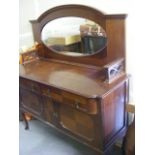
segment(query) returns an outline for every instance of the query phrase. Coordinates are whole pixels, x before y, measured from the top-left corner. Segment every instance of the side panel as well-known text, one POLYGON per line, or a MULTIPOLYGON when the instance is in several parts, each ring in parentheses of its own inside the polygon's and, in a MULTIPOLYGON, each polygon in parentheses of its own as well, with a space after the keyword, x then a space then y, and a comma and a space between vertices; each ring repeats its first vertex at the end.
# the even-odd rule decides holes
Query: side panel
POLYGON ((125 110, 126 104, 128 101, 128 81, 126 81, 118 86, 114 89, 103 99, 102 104, 102 122, 104 133, 104 144, 107 144, 111 142, 120 136, 119 133, 126 128, 126 112, 125 110))

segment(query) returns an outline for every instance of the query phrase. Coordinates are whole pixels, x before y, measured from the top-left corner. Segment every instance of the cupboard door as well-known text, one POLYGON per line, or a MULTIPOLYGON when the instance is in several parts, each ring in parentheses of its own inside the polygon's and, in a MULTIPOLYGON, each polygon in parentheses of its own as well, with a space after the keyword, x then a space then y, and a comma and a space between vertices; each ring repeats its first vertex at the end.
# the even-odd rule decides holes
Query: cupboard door
POLYGON ((79 136, 89 141, 92 141, 94 138, 95 137, 94 130, 95 127, 94 122, 90 115, 87 114, 82 112, 78 111, 70 106, 62 105, 60 107, 60 114, 59 112, 60 118, 60 122, 62 126, 62 127, 79 136))
POLYGON ((42 100, 40 96, 34 93, 33 93, 30 91, 22 89, 20 89, 21 105, 21 106, 30 112, 36 115, 41 116, 43 111, 43 105, 42 100))

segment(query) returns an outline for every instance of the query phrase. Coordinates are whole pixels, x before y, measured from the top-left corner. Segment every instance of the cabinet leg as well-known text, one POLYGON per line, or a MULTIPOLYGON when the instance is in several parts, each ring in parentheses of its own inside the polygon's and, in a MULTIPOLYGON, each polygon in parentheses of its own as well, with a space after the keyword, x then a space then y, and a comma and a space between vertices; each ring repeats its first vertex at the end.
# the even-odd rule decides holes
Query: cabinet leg
POLYGON ((29 125, 27 120, 26 117, 25 113, 23 112, 22 114, 24 122, 25 122, 25 130, 28 130, 29 129, 29 125))

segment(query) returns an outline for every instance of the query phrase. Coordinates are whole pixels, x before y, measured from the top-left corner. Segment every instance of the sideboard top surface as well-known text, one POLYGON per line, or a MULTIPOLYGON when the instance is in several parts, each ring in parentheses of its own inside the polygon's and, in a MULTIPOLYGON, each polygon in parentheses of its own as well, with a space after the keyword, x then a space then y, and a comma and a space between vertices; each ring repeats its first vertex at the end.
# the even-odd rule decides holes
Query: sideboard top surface
MULTIPOLYGON (((43 60, 36 60, 38 61, 33 61, 33 62, 22 65, 19 66, 19 70, 20 76, 21 77, 35 81, 48 85, 64 90, 84 96, 93 98, 99 96, 103 96, 101 95, 106 94, 109 89, 110 89, 111 85, 107 85, 104 83, 103 74, 101 69, 94 68, 90 68, 86 66, 79 66, 66 64, 58 62, 43 60)), ((114 83, 118 83, 118 80, 117 82, 114 83)))

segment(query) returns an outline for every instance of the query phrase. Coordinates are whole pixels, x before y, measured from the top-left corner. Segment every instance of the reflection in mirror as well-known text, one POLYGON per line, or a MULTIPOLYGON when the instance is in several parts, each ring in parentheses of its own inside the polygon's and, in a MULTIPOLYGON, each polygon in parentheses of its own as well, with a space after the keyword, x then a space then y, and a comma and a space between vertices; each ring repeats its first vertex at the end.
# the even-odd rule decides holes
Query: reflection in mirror
POLYGON ((105 32, 103 28, 93 21, 84 18, 78 17, 61 17, 63 18, 58 18, 47 23, 44 27, 42 31, 41 37, 44 44, 50 49, 58 53, 65 54, 65 55, 78 56, 90 55, 94 54, 98 52, 106 46, 107 42, 107 37, 105 32))

